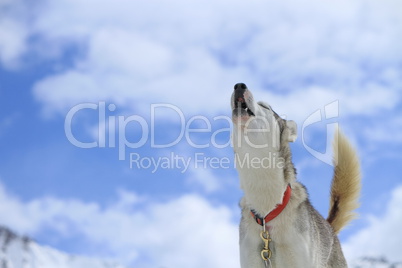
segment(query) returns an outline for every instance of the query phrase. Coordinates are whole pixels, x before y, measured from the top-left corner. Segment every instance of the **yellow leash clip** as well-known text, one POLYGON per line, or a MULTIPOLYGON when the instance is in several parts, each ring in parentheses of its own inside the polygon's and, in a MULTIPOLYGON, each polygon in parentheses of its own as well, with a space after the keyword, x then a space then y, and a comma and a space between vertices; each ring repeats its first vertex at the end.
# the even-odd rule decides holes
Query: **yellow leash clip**
POLYGON ((273 240, 269 238, 269 234, 267 230, 263 230, 262 232, 261 230, 260 236, 264 243, 264 246, 261 252, 261 256, 265 263, 267 261, 271 258, 272 253, 270 249, 269 248, 269 242, 273 240))

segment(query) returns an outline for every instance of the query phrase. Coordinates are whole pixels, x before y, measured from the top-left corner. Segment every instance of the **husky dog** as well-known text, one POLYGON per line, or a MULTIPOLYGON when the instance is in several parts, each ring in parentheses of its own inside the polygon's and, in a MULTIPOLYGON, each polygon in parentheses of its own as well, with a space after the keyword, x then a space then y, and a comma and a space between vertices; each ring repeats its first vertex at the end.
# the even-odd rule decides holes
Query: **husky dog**
POLYGON ((245 84, 237 83, 231 98, 232 118, 234 125, 232 138, 235 154, 236 167, 240 178, 240 185, 245 194, 240 202, 242 213, 240 228, 240 259, 242 268, 262 268, 266 267, 283 268, 314 268, 319 267, 338 268, 347 267, 337 235, 340 231, 355 215, 352 211, 358 207, 358 199, 360 191, 360 168, 357 155, 345 137, 337 131, 334 143, 334 164, 335 168, 332 182, 329 214, 326 220, 314 209, 309 200, 307 192, 304 186, 296 180, 296 173, 291 157, 289 142, 295 142, 297 135, 297 127, 294 121, 282 119, 266 102, 255 102, 252 94, 245 84))

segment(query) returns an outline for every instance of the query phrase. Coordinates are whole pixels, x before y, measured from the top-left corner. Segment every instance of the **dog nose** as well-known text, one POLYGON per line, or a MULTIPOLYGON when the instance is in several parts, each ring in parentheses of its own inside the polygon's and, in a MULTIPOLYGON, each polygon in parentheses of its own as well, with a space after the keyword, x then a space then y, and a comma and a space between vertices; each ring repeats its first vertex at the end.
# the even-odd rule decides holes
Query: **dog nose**
POLYGON ((244 90, 248 87, 243 83, 237 83, 236 85, 235 83, 234 90, 236 90, 240 89, 244 90))
POLYGON ((247 87, 244 83, 237 83, 234 87, 234 100, 236 103, 241 102, 241 103, 245 102, 244 94, 245 94, 247 87))

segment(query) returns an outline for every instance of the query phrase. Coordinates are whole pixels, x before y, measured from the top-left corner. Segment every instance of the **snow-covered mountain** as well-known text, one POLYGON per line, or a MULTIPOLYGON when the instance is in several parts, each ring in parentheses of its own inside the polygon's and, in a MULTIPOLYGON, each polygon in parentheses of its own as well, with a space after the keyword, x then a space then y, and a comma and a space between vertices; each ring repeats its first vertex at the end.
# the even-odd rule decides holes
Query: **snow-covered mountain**
MULTIPOLYGON (((9 229, 0 226, 0 268, 125 268, 125 267, 114 262, 92 258, 70 255, 49 247, 40 245, 29 238, 25 236, 19 236, 9 229)), ((391 263, 383 258, 378 258, 366 257, 355 261, 350 264, 350 268, 402 268, 402 263, 391 263)), ((182 267, 174 267, 178 268, 182 267)))
POLYGON ((19 236, 7 228, 0 226, 0 268, 125 268, 125 267, 111 261, 108 261, 92 258, 70 255, 49 247, 40 245, 29 238, 25 236, 19 236))
POLYGON ((365 257, 351 263, 351 268, 402 268, 402 262, 394 263, 389 262, 389 261, 384 258, 365 257))

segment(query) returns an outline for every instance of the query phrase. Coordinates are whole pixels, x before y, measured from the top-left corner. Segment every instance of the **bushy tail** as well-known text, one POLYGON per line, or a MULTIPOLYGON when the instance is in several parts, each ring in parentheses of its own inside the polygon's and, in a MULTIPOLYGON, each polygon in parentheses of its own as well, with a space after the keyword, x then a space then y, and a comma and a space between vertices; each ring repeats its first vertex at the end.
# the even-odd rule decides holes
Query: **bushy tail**
POLYGON ((331 225, 336 233, 339 233, 341 229, 347 225, 350 221, 356 217, 356 213, 352 212, 359 206, 358 200, 361 187, 361 181, 360 166, 357 154, 345 136, 338 129, 335 134, 335 137, 333 145, 334 151, 334 158, 333 162, 335 167, 331 188, 330 209, 327 220, 331 225))

